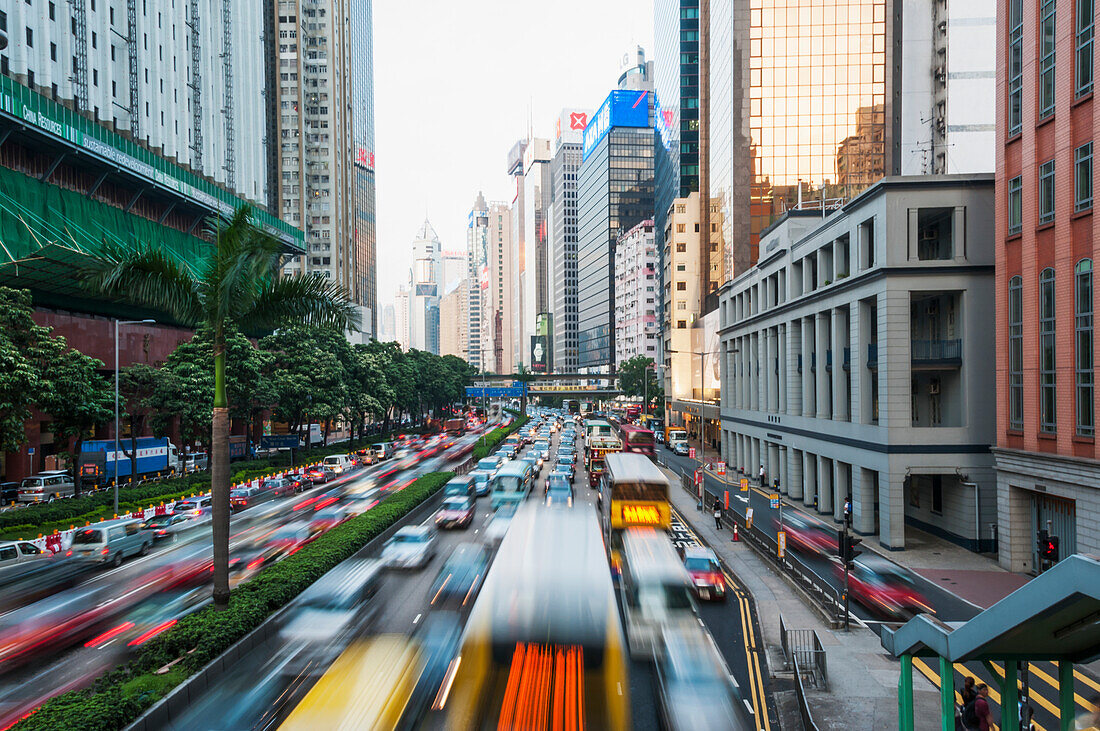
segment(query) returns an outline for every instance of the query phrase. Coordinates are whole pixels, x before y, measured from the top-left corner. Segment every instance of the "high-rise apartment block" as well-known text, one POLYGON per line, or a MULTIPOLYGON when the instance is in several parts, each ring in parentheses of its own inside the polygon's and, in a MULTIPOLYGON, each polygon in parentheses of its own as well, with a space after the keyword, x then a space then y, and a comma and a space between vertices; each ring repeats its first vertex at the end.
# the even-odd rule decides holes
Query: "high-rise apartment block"
POLYGON ((268 122, 264 90, 269 87, 264 5, 223 0, 119 3, 103 1, 95 2, 4 3, 6 47, 0 52, 1 73, 159 155, 266 209, 269 205, 268 122))
POLYGON ((560 372, 576 372, 578 360, 577 310, 578 302, 577 269, 578 215, 578 173, 582 160, 583 134, 590 116, 589 110, 568 109, 561 112, 555 127, 554 154, 550 165, 551 171, 548 259, 549 294, 552 328, 551 339, 553 368, 560 372))
POLYGON ((1060 540, 1060 556, 1100 552, 1100 443, 1096 438, 1097 391, 1096 386, 1097 342, 1094 329, 1097 294, 1093 271, 1100 252, 1099 218, 1094 213, 1097 167, 1093 164, 1100 127, 1094 95, 1098 56, 1093 49, 1097 9, 1090 3, 1025 3, 1020 0, 1002 0, 996 4, 997 29, 996 250, 997 439, 994 453, 998 478, 999 561, 1011 571, 1037 571, 1041 568, 1035 550, 1037 530, 1045 530, 1060 540))
POLYGON ((486 292, 481 302, 481 362, 483 370, 498 373, 510 373, 514 371, 515 362, 512 332, 514 313, 512 307, 515 284, 513 272, 516 264, 512 257, 512 206, 504 202, 491 202, 488 207, 487 239, 488 257, 488 286, 481 291, 486 292))
MULTIPOLYGON (((578 367, 593 372, 606 372, 615 366, 614 278, 615 245, 619 234, 653 216, 653 162, 652 95, 651 91, 617 90, 612 92, 590 120, 584 134, 582 162, 578 175, 578 367)), ((637 80, 637 73, 626 78, 637 80)))
POLYGON ((450 289, 441 297, 439 307, 439 355, 452 355, 466 359, 468 350, 467 326, 469 320, 468 297, 469 293, 466 280, 463 278, 453 283, 450 289))
POLYGON ((353 133, 353 102, 352 39, 349 21, 349 0, 278 0, 271 4, 279 39, 275 66, 278 80, 269 97, 278 101, 274 106, 278 167, 277 215, 306 231, 307 254, 286 264, 285 271, 318 272, 353 293, 357 292, 358 262, 354 236, 356 212, 356 177, 351 156, 356 144, 353 133))
POLYGON ((489 250, 489 211, 483 195, 480 191, 468 216, 466 264, 467 307, 468 319, 465 325, 467 349, 466 360, 479 371, 482 367, 482 325, 483 309, 488 310, 490 297, 489 250))
POLYGON ((641 356, 656 360, 660 341, 657 312, 660 295, 658 271, 658 262, 653 219, 646 219, 619 236, 616 245, 614 265, 615 291, 614 315, 616 327, 615 344, 615 360, 617 364, 634 357, 641 356))

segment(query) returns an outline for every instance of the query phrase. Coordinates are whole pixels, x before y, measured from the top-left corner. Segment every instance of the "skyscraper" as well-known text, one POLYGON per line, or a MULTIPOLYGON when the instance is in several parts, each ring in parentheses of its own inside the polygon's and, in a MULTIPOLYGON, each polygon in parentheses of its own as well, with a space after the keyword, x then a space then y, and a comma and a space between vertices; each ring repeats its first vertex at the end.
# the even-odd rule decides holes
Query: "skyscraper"
POLYGON ((549 314, 549 285, 547 264, 548 250, 548 211, 550 203, 551 157, 550 140, 534 137, 528 140, 524 153, 523 172, 524 229, 521 259, 524 263, 524 269, 520 275, 520 308, 518 320, 521 328, 519 357, 521 362, 529 366, 532 362, 531 351, 532 337, 537 334, 536 326, 539 316, 549 314))
POLYGON ((368 338, 378 333, 376 203, 373 78, 373 0, 352 0, 350 7, 351 82, 352 86, 352 130, 355 152, 352 163, 352 172, 354 179, 354 211, 352 230, 354 267, 352 298, 363 310, 363 335, 368 338))
POLYGON ((397 339, 395 308, 393 304, 386 304, 381 309, 381 313, 379 319, 379 331, 378 340, 382 342, 390 342, 397 339))
POLYGON ((439 355, 452 355, 466 359, 468 350, 467 325, 469 317, 468 302, 468 287, 464 278, 453 283, 448 291, 441 297, 439 307, 439 355))
POLYGON ((513 208, 506 202, 491 202, 488 208, 488 228, 486 237, 488 249, 488 286, 482 291, 489 293, 482 299, 481 310, 481 363, 484 370, 499 373, 512 373, 514 368, 512 329, 512 295, 514 287, 513 273, 514 265, 511 242, 512 230, 511 217, 513 208))
POLYGON ((615 366, 614 279, 614 262, 616 239, 620 233, 653 215, 653 132, 651 120, 652 92, 613 90, 590 121, 584 133, 583 155, 578 184, 578 366, 591 372, 612 370, 615 366))
POLYGON ((505 335, 510 343, 511 360, 503 365, 509 372, 524 363, 523 328, 523 285, 529 267, 534 270, 534 261, 528 263, 525 237, 526 231, 525 220, 526 208, 524 178, 524 165, 527 140, 516 141, 507 156, 507 173, 513 178, 515 192, 510 211, 511 233, 509 243, 510 251, 508 256, 510 269, 510 301, 504 309, 507 314, 505 335))
POLYGON ((404 285, 399 285, 395 295, 394 307, 395 317, 395 339, 401 346, 406 351, 410 347, 411 311, 410 313, 411 301, 409 288, 404 285))
POLYGON ((443 276, 442 255, 442 244, 430 222, 426 218, 412 243, 413 264, 409 300, 409 347, 439 354, 439 303, 442 287, 439 283, 443 276))
POLYGON ((468 321, 465 325, 467 348, 466 360, 475 368, 480 370, 483 366, 482 353, 482 323, 483 311, 487 312, 491 305, 489 262, 489 211, 483 195, 480 191, 468 216, 467 236, 466 277, 468 291, 467 298, 468 321))
POLYGON ((588 110, 567 109, 562 111, 556 125, 553 157, 551 163, 551 183, 549 225, 548 262, 549 293, 552 328, 552 360, 554 369, 559 372, 575 372, 578 364, 577 323, 577 231, 577 178, 582 159, 583 133, 590 115, 588 110))
MULTIPOLYGON (((360 288, 359 261, 354 239, 357 185, 352 156, 354 150, 353 111, 356 100, 353 96, 349 0, 278 0, 272 3, 274 27, 278 30, 277 68, 279 81, 276 107, 279 181, 278 214, 288 222, 306 231, 307 254, 288 263, 284 270, 317 272, 344 287, 353 297, 360 288)), ((366 176, 363 191, 369 188, 366 176)))
POLYGON ((659 336, 657 313, 658 292, 657 257, 653 219, 648 219, 639 223, 618 237, 614 261, 615 291, 614 313, 616 329, 615 342, 616 364, 639 355, 656 360, 658 354, 659 336))

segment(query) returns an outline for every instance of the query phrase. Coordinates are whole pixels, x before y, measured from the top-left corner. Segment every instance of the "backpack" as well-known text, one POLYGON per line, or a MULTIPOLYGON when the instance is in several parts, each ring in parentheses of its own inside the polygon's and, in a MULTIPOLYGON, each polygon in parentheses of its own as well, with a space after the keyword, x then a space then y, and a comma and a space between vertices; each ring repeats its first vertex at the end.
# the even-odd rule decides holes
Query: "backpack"
POLYGON ((976 713, 976 697, 969 700, 963 707, 961 716, 963 723, 966 727, 975 729, 979 727, 980 723, 976 713))

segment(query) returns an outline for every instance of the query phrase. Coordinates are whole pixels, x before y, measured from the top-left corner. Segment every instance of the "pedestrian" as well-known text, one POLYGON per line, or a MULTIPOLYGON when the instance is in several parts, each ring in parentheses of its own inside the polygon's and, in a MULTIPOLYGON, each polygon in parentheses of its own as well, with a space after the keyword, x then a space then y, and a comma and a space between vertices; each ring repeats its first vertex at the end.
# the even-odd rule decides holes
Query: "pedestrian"
POLYGON ((764 466, 761 464, 759 468, 758 475, 761 488, 766 487, 766 474, 764 466))
POLYGON ((714 504, 713 514, 716 526, 716 530, 721 530, 722 526, 722 506, 720 500, 716 497, 714 504))
POLYGON ((988 703, 989 689, 985 683, 981 683, 977 685, 977 696, 974 703, 974 714, 977 718, 978 724, 976 728, 979 731, 990 731, 994 724, 994 719, 988 703))
POLYGON ((974 714, 974 704, 977 694, 975 686, 975 679, 971 676, 967 676, 964 680, 964 685, 960 692, 961 702, 956 717, 956 727, 957 731, 971 731, 977 727, 977 718, 974 714))
POLYGON ((1034 727, 1032 721, 1034 714, 1034 710, 1028 701, 1027 696, 1021 695, 1018 700, 1019 710, 1019 731, 1033 731, 1034 727))

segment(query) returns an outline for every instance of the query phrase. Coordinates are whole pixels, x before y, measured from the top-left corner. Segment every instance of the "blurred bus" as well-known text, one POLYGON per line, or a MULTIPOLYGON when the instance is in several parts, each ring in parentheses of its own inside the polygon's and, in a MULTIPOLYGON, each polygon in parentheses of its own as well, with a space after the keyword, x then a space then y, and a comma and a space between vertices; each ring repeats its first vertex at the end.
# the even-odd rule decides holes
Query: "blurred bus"
POLYGON ((501 728, 562 730, 571 729, 630 729, 628 662, 623 635, 597 518, 591 511, 538 511, 529 503, 516 514, 469 618, 458 655, 436 698, 435 708, 444 710, 447 729, 501 728))
POLYGON ((654 432, 644 427, 632 424, 623 424, 618 428, 619 436, 623 444, 623 452, 638 453, 650 457, 655 456, 655 439, 654 432))
POLYGON ((596 488, 600 483, 600 479, 605 467, 606 456, 622 451, 622 440, 612 436, 599 436, 586 439, 585 452, 585 467, 587 471, 590 488, 596 488))
POLYGON ((605 523, 606 538, 613 576, 621 576, 622 566, 622 531, 632 528, 654 528, 668 531, 671 524, 671 512, 669 500, 670 483, 663 471, 649 459, 639 454, 620 453, 607 455, 601 486, 608 508, 605 523))
POLYGON ((355 643, 342 653, 324 675, 283 722, 279 729, 294 731, 301 730, 350 728, 389 729, 396 728, 405 712, 420 675, 420 654, 417 644, 401 635, 383 635, 368 640, 355 643))
POLYGON ((673 547, 668 535, 650 528, 629 528, 621 533, 622 575, 620 586, 630 651, 633 657, 659 659, 662 652, 662 635, 670 629, 699 627, 692 581, 682 561, 673 547))

